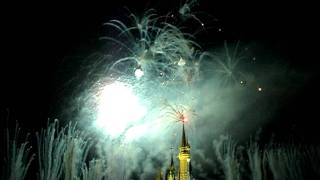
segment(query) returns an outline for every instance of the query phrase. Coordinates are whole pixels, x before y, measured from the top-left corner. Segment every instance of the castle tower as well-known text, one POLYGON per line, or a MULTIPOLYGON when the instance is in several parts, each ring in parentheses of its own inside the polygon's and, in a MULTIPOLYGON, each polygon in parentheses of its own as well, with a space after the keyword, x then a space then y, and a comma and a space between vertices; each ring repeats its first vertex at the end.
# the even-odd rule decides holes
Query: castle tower
POLYGON ((175 180, 175 171, 173 158, 173 154, 171 151, 171 162, 169 168, 167 170, 166 176, 166 180, 175 180))
POLYGON ((163 180, 163 175, 161 170, 159 170, 157 176, 156 180, 163 180))
POLYGON ((179 153, 178 157, 179 161, 179 180, 189 180, 191 179, 190 172, 190 146, 188 143, 185 131, 184 124, 183 122, 182 133, 182 139, 181 144, 179 148, 179 153))

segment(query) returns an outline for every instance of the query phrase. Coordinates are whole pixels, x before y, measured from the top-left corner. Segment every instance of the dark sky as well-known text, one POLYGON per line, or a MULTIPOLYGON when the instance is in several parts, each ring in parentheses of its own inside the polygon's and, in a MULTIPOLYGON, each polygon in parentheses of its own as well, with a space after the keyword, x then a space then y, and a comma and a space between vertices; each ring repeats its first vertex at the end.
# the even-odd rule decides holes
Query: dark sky
MULTIPOLYGON (((106 0, 98 2, 89 1, 85 3, 75 2, 66 4, 65 2, 39 3, 14 3, 3 6, 1 27, 3 31, 1 61, 1 98, 0 103, 2 120, 6 115, 6 109, 10 111, 10 120, 18 120, 22 126, 34 130, 46 123, 48 117, 55 118, 55 110, 58 103, 59 94, 68 74, 72 74, 77 68, 63 66, 65 61, 69 59, 83 58, 98 48, 100 42, 98 38, 105 34, 105 29, 102 24, 113 18, 123 18, 124 6, 128 7, 133 12, 140 13, 149 8, 154 8, 161 12, 176 11, 181 1, 163 0, 156 0, 152 1, 144 0, 131 1, 118 0, 112 3, 106 0), (62 72, 67 74, 58 74, 62 72)), ((196 10, 205 11, 218 20, 217 22, 207 22, 215 28, 222 28, 222 33, 212 30, 206 35, 207 43, 214 42, 220 43, 224 40, 248 42, 257 42, 278 56, 291 67, 300 72, 311 74, 311 78, 307 79, 304 86, 295 96, 290 98, 283 106, 277 114, 276 119, 285 119, 275 124, 271 124, 269 128, 274 128, 278 131, 287 127, 289 120, 293 118, 300 119, 297 123, 299 131, 309 137, 313 136, 316 131, 315 124, 317 119, 317 105, 319 101, 317 76, 318 60, 315 33, 316 18, 314 9, 311 4, 287 3, 280 3, 271 1, 251 3, 235 3, 231 1, 202 0, 196 10)))

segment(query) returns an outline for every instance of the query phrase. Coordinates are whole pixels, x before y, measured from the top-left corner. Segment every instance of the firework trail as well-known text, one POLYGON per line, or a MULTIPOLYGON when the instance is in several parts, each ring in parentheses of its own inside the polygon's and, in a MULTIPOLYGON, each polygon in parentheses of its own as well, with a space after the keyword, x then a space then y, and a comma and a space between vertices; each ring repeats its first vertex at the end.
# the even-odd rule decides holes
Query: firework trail
POLYGON ((214 70, 213 69, 215 75, 221 80, 221 84, 224 86, 232 85, 237 84, 244 84, 246 81, 246 73, 242 71, 241 62, 245 60, 246 56, 243 55, 243 52, 239 52, 239 41, 233 48, 229 48, 226 42, 224 44, 224 51, 221 53, 216 53, 212 54, 213 63, 216 64, 213 66, 214 70))
POLYGON ((179 28, 168 22, 168 16, 163 16, 157 17, 154 10, 148 10, 142 18, 139 18, 132 14, 129 17, 133 20, 133 25, 128 27, 120 21, 116 20, 112 20, 105 24, 118 30, 119 32, 117 37, 121 38, 125 37, 126 40, 120 41, 115 38, 109 37, 103 37, 102 39, 113 41, 122 47, 126 50, 123 54, 127 54, 127 56, 118 59, 111 65, 110 70, 111 74, 116 73, 127 76, 133 73, 139 79, 143 76, 154 80, 171 81, 186 80, 185 76, 187 76, 190 68, 198 53, 194 50, 201 47, 191 39, 195 38, 190 34, 181 32, 179 28))
POLYGON ((198 1, 199 0, 188 0, 180 7, 179 12, 180 17, 185 21, 188 19, 193 19, 197 21, 202 27, 204 27, 204 23, 197 17, 195 13, 193 13, 193 8, 199 4, 198 1))

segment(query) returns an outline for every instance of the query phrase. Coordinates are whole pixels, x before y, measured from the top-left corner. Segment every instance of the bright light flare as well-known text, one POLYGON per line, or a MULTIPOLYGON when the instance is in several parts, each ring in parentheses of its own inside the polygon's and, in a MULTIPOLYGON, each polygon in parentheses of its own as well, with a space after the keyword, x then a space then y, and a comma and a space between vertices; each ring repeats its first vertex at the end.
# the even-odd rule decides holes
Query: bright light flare
POLYGON ((96 123, 96 127, 104 129, 105 133, 113 137, 121 135, 125 130, 135 122, 139 120, 146 114, 146 110, 139 101, 138 97, 133 94, 131 87, 123 83, 115 81, 114 83, 106 85, 102 90, 98 107, 98 115, 96 123))
POLYGON ((140 79, 144 74, 144 72, 139 68, 138 67, 135 71, 135 75, 137 79, 140 79))

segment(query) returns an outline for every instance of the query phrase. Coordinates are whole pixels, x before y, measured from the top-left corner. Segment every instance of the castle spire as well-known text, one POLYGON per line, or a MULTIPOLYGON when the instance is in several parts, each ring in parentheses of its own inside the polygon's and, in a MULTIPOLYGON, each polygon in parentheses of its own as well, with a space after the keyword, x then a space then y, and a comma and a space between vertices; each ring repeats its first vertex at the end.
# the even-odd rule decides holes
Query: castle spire
POLYGON ((182 147, 189 146, 186 135, 185 130, 184 123, 181 124, 183 124, 182 133, 182 138, 181 145, 182 147))
POLYGON ((189 180, 191 179, 190 170, 190 146, 187 140, 186 134, 185 132, 184 121, 182 124, 182 137, 181 144, 179 148, 179 153, 178 157, 179 161, 179 180, 189 180))
POLYGON ((166 180, 175 180, 175 171, 173 157, 173 148, 171 148, 171 160, 170 165, 167 171, 166 178, 166 180))
POLYGON ((173 154, 171 151, 171 160, 170 167, 174 167, 173 154))

